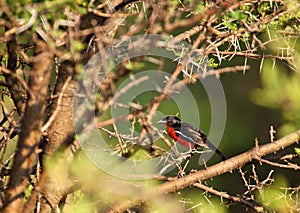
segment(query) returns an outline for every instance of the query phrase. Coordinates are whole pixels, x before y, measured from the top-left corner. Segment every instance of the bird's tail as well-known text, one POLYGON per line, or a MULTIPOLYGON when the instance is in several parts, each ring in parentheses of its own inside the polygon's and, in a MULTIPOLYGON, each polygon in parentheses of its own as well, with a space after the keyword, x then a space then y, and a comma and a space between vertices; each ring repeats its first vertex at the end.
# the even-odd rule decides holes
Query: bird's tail
POLYGON ((209 148, 215 152, 223 161, 227 160, 227 159, 220 150, 217 149, 214 144, 212 144, 207 138, 205 142, 208 147, 209 148))

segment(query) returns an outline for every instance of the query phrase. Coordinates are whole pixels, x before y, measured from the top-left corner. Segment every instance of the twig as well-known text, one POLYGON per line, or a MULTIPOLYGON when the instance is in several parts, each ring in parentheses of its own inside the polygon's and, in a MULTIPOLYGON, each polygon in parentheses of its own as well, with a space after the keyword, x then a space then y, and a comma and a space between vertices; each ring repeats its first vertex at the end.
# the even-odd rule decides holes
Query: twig
POLYGON ((130 120, 134 118, 134 115, 133 114, 129 114, 127 115, 121 116, 112 118, 104 121, 98 122, 97 127, 99 128, 111 125, 114 125, 112 124, 122 120, 130 120))
POLYGON ((257 158, 257 160, 263 163, 265 163, 272 166, 282 168, 284 168, 298 170, 300 169, 300 165, 299 167, 297 164, 292 164, 290 163, 289 165, 283 164, 278 163, 274 162, 261 158, 257 158))
POLYGON ((275 137, 274 135, 276 132, 273 127, 271 124, 269 132, 270 136, 270 141, 273 142, 275 137))
POLYGON ((201 170, 191 174, 187 175, 172 182, 168 182, 163 184, 156 188, 152 188, 154 190, 146 194, 141 194, 138 199, 132 200, 128 200, 115 205, 110 209, 106 212, 123 212, 133 206, 139 204, 159 191, 160 193, 165 194, 178 191, 183 189, 196 183, 213 177, 219 175, 229 172, 243 165, 252 160, 277 151, 293 144, 300 139, 300 130, 299 130, 277 140, 272 143, 265 144, 260 146, 256 148, 253 148, 246 152, 219 163, 206 168, 205 170, 201 170))
POLYGON ((230 55, 241 56, 249 58, 254 58, 258 59, 265 58, 271 59, 286 60, 290 60, 294 58, 295 57, 289 56, 281 56, 269 55, 253 53, 244 52, 240 52, 224 51, 218 51, 218 53, 215 51, 211 51, 208 53, 215 54, 230 55))
POLYGON ((234 72, 241 71, 245 72, 243 71, 251 69, 249 65, 244 65, 242 66, 238 66, 228 67, 220 68, 215 70, 209 71, 205 73, 205 76, 214 75, 218 78, 221 76, 219 75, 223 73, 234 72))
POLYGON ((63 86, 61 93, 60 92, 57 104, 57 107, 51 116, 46 123, 41 129, 42 132, 45 132, 51 125, 55 119, 60 110, 60 106, 62 102, 63 98, 63 93, 64 95, 66 88, 67 90, 68 85, 72 78, 73 77, 69 76, 63 86))
POLYGON ((25 201, 24 192, 28 186, 29 178, 33 166, 36 161, 38 153, 38 148, 41 135, 41 129, 44 116, 46 98, 51 75, 51 66, 54 53, 53 49, 42 42, 35 37, 33 37, 36 46, 35 50, 39 50, 39 54, 36 55, 32 66, 31 74, 29 78, 29 87, 31 94, 26 103, 26 109, 24 113, 24 116, 21 122, 21 132, 20 132, 15 155, 8 186, 6 190, 4 202, 1 210, 5 213, 12 212, 18 212, 22 211, 25 201))
POLYGON ((127 147, 124 147, 124 141, 120 135, 118 131, 117 126, 116 127, 115 123, 113 123, 113 127, 115 132, 113 133, 115 134, 117 139, 118 139, 119 146, 121 150, 122 154, 123 155, 129 151, 125 148, 127 147))
MULTIPOLYGON (((177 77, 181 72, 185 65, 188 61, 189 56, 192 54, 192 51, 191 51, 185 55, 182 59, 182 63, 178 63, 178 65, 172 75, 167 82, 162 92, 154 101, 147 117, 146 124, 150 124, 152 119, 156 112, 162 100, 163 100, 168 96, 170 89, 177 77)), ((199 35, 194 43, 192 47, 192 50, 197 48, 200 43, 205 37, 204 38, 205 31, 199 35)), ((144 127, 139 137, 139 141, 142 141, 145 136, 147 132, 145 128, 144 127)))
POLYGON ((243 71, 251 69, 249 65, 244 66, 244 65, 242 66, 237 66, 221 68, 213 70, 208 71, 204 73, 200 72, 196 74, 193 74, 191 77, 185 78, 182 80, 172 85, 173 86, 169 89, 172 91, 174 91, 180 89, 182 86, 191 82, 191 80, 198 78, 204 78, 208 76, 212 76, 215 75, 218 79, 220 76, 220 74, 231 72, 243 71))
MULTIPOLYGON (((48 177, 48 173, 45 171, 44 170, 39 180, 35 186, 33 191, 30 196, 30 197, 26 203, 23 210, 23 213, 29 213, 33 211, 35 208, 38 201, 40 205, 40 201, 42 189, 44 186, 46 182, 48 177)), ((39 205, 39 209, 40 207, 39 205)))
POLYGON ((31 12, 31 16, 28 22, 22 26, 18 27, 16 30, 16 32, 17 34, 25 31, 29 29, 35 22, 38 16, 38 14, 37 10, 28 6, 27 5, 26 9, 30 14, 31 12))
POLYGON ((27 84, 24 79, 23 79, 15 73, 11 71, 10 70, 5 68, 1 66, 0 67, 0 72, 1 70, 4 74, 12 76, 14 78, 21 84, 25 91, 27 91, 31 96, 32 94, 27 84))
POLYGON ((196 183, 192 185, 198 188, 205 190, 205 191, 213 194, 222 198, 227 198, 225 199, 231 200, 235 202, 240 203, 244 205, 253 209, 258 212, 264 212, 264 207, 260 204, 258 203, 254 200, 248 200, 241 198, 243 197, 239 197, 231 195, 230 195, 226 192, 221 192, 214 189, 210 187, 204 185, 200 183, 196 183))
POLYGON ((114 104, 116 100, 130 89, 133 87, 134 87, 143 82, 148 80, 149 78, 148 76, 144 76, 138 79, 136 79, 128 84, 114 95, 114 97, 109 101, 104 104, 101 110, 103 112, 107 110, 108 108, 114 104))

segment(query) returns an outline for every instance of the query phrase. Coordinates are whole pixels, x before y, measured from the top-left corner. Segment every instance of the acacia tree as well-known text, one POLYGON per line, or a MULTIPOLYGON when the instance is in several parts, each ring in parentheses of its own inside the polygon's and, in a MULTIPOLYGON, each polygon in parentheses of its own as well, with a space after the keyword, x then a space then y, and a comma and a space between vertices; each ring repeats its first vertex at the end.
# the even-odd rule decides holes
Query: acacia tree
MULTIPOLYGON (((271 185, 274 180, 273 173, 280 174, 276 169, 298 170, 297 161, 299 157, 298 149, 285 149, 297 142, 300 136, 297 99, 300 95, 297 91, 299 76, 294 72, 286 72, 300 70, 296 60, 299 37, 299 1, 255 1, 251 0, 237 1, 129 1, 112 0, 101 2, 94 1, 30 2, 1 1, 1 85, 2 89, 1 146, 1 204, 3 212, 50 212, 59 210, 70 211, 74 210, 120 212, 154 211, 167 212, 171 209, 178 212, 200 208, 208 208, 204 201, 203 191, 216 196, 210 200, 215 209, 218 202, 228 206, 223 199, 231 201, 228 205, 239 204, 258 212, 299 209, 299 181, 292 184, 271 185), (208 77, 221 78, 224 73, 230 73, 230 78, 235 78, 235 72, 248 72, 262 72, 262 88, 255 91, 252 98, 257 105, 283 110, 282 139, 275 140, 273 126, 270 131, 270 142, 264 145, 256 139, 252 148, 223 162, 211 165, 206 162, 201 168, 193 163, 194 153, 187 152, 178 162, 176 154, 171 156, 175 169, 166 173, 159 173, 144 181, 131 181, 106 174, 91 164, 81 150, 79 133, 89 128, 93 120, 89 114, 97 114, 97 127, 114 155, 133 160, 153 159, 175 150, 173 144, 154 124, 158 110, 165 114, 178 113, 177 109, 169 99, 174 91, 183 94, 181 87, 201 81, 206 81, 208 77), (126 97, 129 90, 149 80, 147 76, 139 75, 146 67, 157 70, 166 70, 170 75, 165 75, 163 83, 150 96, 142 93, 130 102, 120 101, 120 97, 126 97), (219 176, 224 182, 232 185, 231 178, 222 175, 230 172, 243 183, 239 190, 213 189, 214 182, 219 176), (148 46, 154 46, 175 56, 174 60, 148 54, 133 54, 140 51, 151 52, 148 46), (143 44, 136 44, 133 35, 163 35, 159 41, 143 39, 143 44), (104 65, 104 77, 91 78, 95 73, 90 71, 90 65, 98 67, 104 65), (126 108, 128 113, 124 116, 112 116, 110 110, 117 107, 126 108), (79 85, 91 82, 97 91, 91 94, 79 85), (115 51, 106 63, 102 54, 99 58, 97 53, 109 50, 115 51), (122 130, 121 121, 126 121, 131 129, 122 130), (125 78, 130 80, 127 86, 118 88, 125 78), (269 165, 261 174, 258 170, 261 164, 269 165), (286 64, 285 70, 279 70, 278 64, 286 64), (82 113, 79 121, 74 118, 77 112, 82 113), (279 199, 271 201, 270 194, 276 195, 279 199), (168 195, 181 190, 181 196, 168 195), (171 46, 158 46, 166 41, 171 46), (157 135, 162 139, 157 142, 153 138, 157 135), (190 199, 190 203, 184 203, 185 199, 190 199), (111 61, 118 63, 111 67, 111 61), (208 70, 206 66, 215 67, 208 70), (74 102, 78 104, 74 110, 74 102)), ((94 137, 92 144, 85 144, 99 155, 104 152, 94 137)), ((105 163, 106 158, 99 158, 105 163)))

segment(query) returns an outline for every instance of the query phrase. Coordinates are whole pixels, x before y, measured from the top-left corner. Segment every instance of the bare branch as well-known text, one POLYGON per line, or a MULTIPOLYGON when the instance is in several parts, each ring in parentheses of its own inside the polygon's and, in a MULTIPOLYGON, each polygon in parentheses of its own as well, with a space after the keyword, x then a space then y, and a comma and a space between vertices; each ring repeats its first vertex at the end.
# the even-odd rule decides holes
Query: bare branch
POLYGON ((237 197, 237 196, 230 195, 226 192, 221 192, 214 189, 210 187, 203 185, 205 184, 198 183, 196 183, 192 185, 198 188, 205 190, 205 191, 213 194, 222 198, 227 198, 225 199, 231 200, 235 202, 240 203, 255 210, 257 212, 264 212, 264 207, 260 204, 253 200, 247 200, 241 197, 237 197))
POLYGON ((299 167, 297 164, 294 164, 290 163, 286 165, 287 164, 283 164, 274 162, 261 158, 257 158, 258 161, 264 163, 268 164, 269 165, 274 167, 285 168, 289 169, 298 170, 300 169, 300 165, 299 167))
MULTIPOLYGON (((16 107, 19 114, 20 115, 22 115, 24 111, 24 98, 22 92, 21 93, 19 82, 23 83, 24 88, 28 85, 21 80, 16 74, 18 56, 17 55, 17 43, 16 38, 13 34, 12 38, 7 42, 8 57, 7 68, 6 70, 4 67, 0 67, 2 72, 3 72, 7 82, 9 86, 8 87, 9 90, 16 107)), ((9 8, 6 12, 10 12, 9 8)), ((1 4, 3 3, 1 0, 1 4)))
POLYGON ((126 210, 135 205, 137 205, 147 199, 151 193, 157 193, 157 189, 160 193, 165 194, 178 191, 183 189, 196 183, 199 181, 203 181, 212 177, 226 173, 238 168, 243 165, 255 159, 277 151, 293 144, 297 142, 300 138, 300 130, 297 131, 286 136, 273 142, 253 148, 246 152, 219 163, 206 168, 205 170, 201 170, 191 174, 185 176, 174 181, 165 183, 161 185, 155 189, 150 193, 141 195, 138 199, 134 200, 127 201, 123 203, 117 204, 107 211, 111 213, 114 212, 122 212, 126 210))
POLYGON ((61 103, 62 103, 62 99, 66 89, 67 89, 67 87, 72 78, 71 77, 70 75, 64 84, 62 88, 62 90, 60 94, 59 95, 58 101, 57 103, 57 107, 51 116, 48 120, 46 124, 41 128, 42 132, 46 131, 54 121, 56 117, 59 112, 61 103))
POLYGON ((15 156, 7 191, 5 195, 5 203, 2 212, 21 212, 24 204, 24 191, 28 184, 28 178, 30 174, 37 157, 37 149, 40 141, 42 121, 43 121, 45 107, 45 103, 52 65, 53 51, 50 47, 36 39, 37 46, 36 49, 36 55, 34 58, 32 73, 29 80, 29 87, 31 94, 27 102, 25 112, 21 124, 21 131, 17 147, 17 151, 15 156))
POLYGON ((103 113, 105 111, 116 102, 114 101, 116 100, 130 89, 135 86, 136 86, 141 83, 148 80, 149 78, 148 76, 144 76, 131 82, 123 88, 116 94, 114 96, 111 100, 105 103, 103 107, 102 105, 102 109, 103 113))
MULTIPOLYGON (((188 61, 189 56, 193 53, 192 52, 191 50, 189 53, 185 55, 182 59, 182 62, 178 64, 172 75, 168 80, 161 94, 153 101, 147 117, 146 124, 146 126, 150 124, 153 117, 158 108, 162 101, 163 100, 167 97, 169 92, 168 92, 179 74, 183 71, 182 70, 188 61)), ((192 47, 192 49, 196 49, 200 43, 201 41, 205 39, 204 34, 205 36, 205 30, 203 33, 199 34, 199 35, 194 43, 192 47)), ((144 138, 146 134, 147 131, 144 127, 139 137, 139 141, 142 141, 144 138)))

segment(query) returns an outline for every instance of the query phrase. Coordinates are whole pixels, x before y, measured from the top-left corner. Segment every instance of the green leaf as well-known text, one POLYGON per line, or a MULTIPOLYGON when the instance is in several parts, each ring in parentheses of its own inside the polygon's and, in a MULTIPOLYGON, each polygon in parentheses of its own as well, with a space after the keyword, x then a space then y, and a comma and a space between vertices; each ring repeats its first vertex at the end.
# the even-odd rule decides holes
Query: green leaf
POLYGON ((132 70, 135 71, 139 70, 145 67, 145 63, 139 62, 129 62, 125 64, 126 69, 132 70))
POLYGON ((285 176, 276 174, 274 180, 275 180, 273 184, 271 186, 263 188, 263 189, 260 194, 257 191, 258 199, 265 206, 275 210, 277 212, 286 212, 287 209, 291 209, 295 207, 294 205, 295 205, 294 201, 287 194, 285 189, 289 187, 289 185, 288 181, 285 176))
POLYGON ((294 148, 297 155, 300 157, 300 148, 294 148))
POLYGON ((73 40, 72 43, 73 46, 76 51, 80 51, 84 49, 85 47, 86 46, 82 43, 76 40, 73 40))
POLYGON ((149 158, 149 153, 143 149, 138 149, 131 158, 135 160, 148 160, 149 158))

